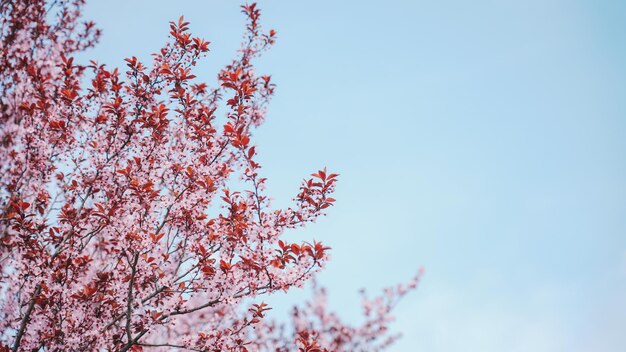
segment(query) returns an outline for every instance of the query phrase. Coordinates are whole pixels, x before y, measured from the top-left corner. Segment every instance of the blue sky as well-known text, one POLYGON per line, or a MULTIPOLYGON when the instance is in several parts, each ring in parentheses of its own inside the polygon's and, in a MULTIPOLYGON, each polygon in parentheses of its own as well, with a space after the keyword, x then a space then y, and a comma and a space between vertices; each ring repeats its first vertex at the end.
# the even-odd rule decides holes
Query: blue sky
MULTIPOLYGON (((333 259, 319 280, 330 289, 330 304, 347 319, 358 321, 358 288, 365 287, 371 292, 409 278, 420 265, 428 270, 420 288, 399 305, 395 326, 405 337, 390 350, 403 352, 622 351, 626 343, 626 172, 626 2, 593 0, 459 1, 320 1, 310 2, 288 1, 259 1, 264 27, 278 30, 278 44, 259 61, 259 71, 272 74, 278 86, 266 123, 256 133, 257 150, 277 206, 287 205, 302 178, 323 165, 341 174, 336 206, 319 223, 287 236, 322 240, 333 247, 333 259)), ((199 74, 214 83, 216 71, 236 53, 244 21, 234 1, 114 1, 91 1, 86 12, 104 30, 101 44, 87 55, 111 66, 124 66, 122 59, 134 55, 146 61, 165 41, 169 22, 184 14, 193 32, 212 42, 212 52, 199 74)), ((273 299, 274 306, 286 306, 307 296, 307 291, 273 299)))

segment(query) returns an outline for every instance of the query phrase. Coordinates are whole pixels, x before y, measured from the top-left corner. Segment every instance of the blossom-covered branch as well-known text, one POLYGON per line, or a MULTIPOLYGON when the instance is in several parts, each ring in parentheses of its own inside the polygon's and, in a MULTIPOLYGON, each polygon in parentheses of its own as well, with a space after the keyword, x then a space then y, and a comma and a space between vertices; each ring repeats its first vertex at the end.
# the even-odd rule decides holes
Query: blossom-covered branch
MULTIPOLYGON (((320 169, 303 182, 291 208, 274 210, 269 201, 251 133, 264 120, 266 106, 276 89, 269 76, 256 74, 252 61, 275 42, 277 32, 260 28, 260 13, 255 4, 241 6, 248 21, 242 46, 236 58, 218 74, 219 86, 211 88, 194 74, 195 66, 209 51, 209 42, 191 35, 184 17, 170 24, 170 39, 146 65, 134 57, 127 58, 125 73, 93 61, 81 65, 73 56, 96 43, 100 33, 93 23, 81 21, 82 0, 58 1, 18 0, 0 2, 0 161, 0 350, 23 351, 121 351, 185 349, 195 351, 241 351, 264 350, 265 342, 252 339, 252 330, 262 331, 267 306, 261 302, 244 310, 246 302, 274 292, 302 286, 327 261, 329 247, 317 242, 288 243, 281 236, 285 230, 312 222, 334 203, 332 195, 338 175, 320 169), (233 189, 233 180, 243 180, 243 186, 233 189)), ((301 328, 291 341, 306 344, 310 336, 301 328)))

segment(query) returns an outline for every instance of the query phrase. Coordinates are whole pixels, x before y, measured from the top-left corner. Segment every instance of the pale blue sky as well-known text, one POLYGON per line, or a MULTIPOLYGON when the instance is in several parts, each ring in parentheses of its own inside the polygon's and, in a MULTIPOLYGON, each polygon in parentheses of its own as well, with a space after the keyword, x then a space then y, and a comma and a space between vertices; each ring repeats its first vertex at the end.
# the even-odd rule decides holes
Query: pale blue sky
MULTIPOLYGON (((390 350, 404 352, 623 351, 626 345, 626 77, 626 2, 593 0, 459 1, 322 1, 259 1, 265 27, 278 29, 278 44, 260 60, 259 71, 272 74, 278 87, 266 122, 257 133, 258 152, 278 207, 289 203, 302 177, 324 165, 341 174, 336 206, 316 225, 288 236, 323 240, 333 247, 333 259, 319 280, 330 289, 330 303, 348 319, 358 319, 358 289, 366 286, 370 292, 409 278, 421 264, 428 270, 421 287, 400 304, 395 328, 406 336, 390 350)), ((216 70, 230 59, 238 46, 244 22, 236 1, 114 1, 92 1, 86 12, 104 31, 101 45, 87 55, 109 65, 123 66, 122 58, 134 55, 145 60, 164 43, 169 22, 184 13, 194 33, 212 41, 212 52, 199 75, 214 83, 216 70)), ((299 292, 296 296, 273 301, 274 306, 299 301, 309 292, 299 292)))

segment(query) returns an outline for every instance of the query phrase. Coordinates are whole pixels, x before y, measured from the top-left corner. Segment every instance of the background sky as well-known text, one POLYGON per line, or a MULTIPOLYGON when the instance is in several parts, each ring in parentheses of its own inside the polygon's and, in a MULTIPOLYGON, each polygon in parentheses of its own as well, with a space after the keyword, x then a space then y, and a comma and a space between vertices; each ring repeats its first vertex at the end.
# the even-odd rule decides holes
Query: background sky
MULTIPOLYGON (((357 322, 360 311, 357 289, 364 287, 371 292, 410 278, 421 265, 427 269, 422 285, 398 306, 395 328, 405 334, 391 352, 624 351, 626 331, 626 2, 593 0, 441 1, 260 1, 263 26, 278 30, 278 44, 259 61, 259 72, 272 74, 278 88, 265 123, 256 134, 257 147, 275 206, 286 206, 297 191, 300 179, 323 166, 341 174, 336 204, 322 220, 305 230, 288 233, 291 239, 318 239, 333 247, 332 260, 318 280, 330 289, 330 305, 348 320, 357 322)), ((216 71, 236 53, 245 22, 236 1, 181 1, 93 0, 85 13, 104 29, 101 44, 86 55, 108 65, 124 67, 123 58, 134 55, 145 61, 165 43, 169 22, 184 14, 194 33, 211 41, 211 53, 198 75, 214 83, 216 71)), ((274 316, 280 317, 287 306, 308 296, 307 290, 272 300, 274 316)))

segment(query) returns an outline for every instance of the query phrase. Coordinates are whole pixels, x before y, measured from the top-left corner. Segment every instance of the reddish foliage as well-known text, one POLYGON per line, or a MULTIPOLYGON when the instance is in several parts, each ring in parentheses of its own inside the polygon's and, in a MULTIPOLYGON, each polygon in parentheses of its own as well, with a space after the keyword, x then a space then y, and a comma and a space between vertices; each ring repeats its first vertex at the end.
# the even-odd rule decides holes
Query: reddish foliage
POLYGON ((261 175, 251 131, 263 121, 266 104, 275 91, 270 76, 257 76, 251 61, 275 41, 276 31, 263 32, 259 24, 260 13, 255 4, 242 6, 248 22, 240 55, 218 74, 220 86, 213 89, 195 79, 194 66, 209 50, 209 43, 191 35, 184 17, 170 24, 170 40, 147 66, 134 57, 128 58, 125 74, 92 61, 86 65, 75 62, 73 55, 95 44, 99 34, 93 23, 80 21, 82 0, 58 1, 20 0, 0 2, 0 161, 0 351, 128 351, 184 349, 199 351, 330 351, 375 350, 377 339, 385 336, 390 307, 404 292, 389 291, 386 300, 375 301, 379 312, 362 327, 353 329, 316 307, 309 317, 297 309, 294 314, 294 332, 290 334, 265 319, 269 307, 263 303, 245 303, 271 293, 301 286, 327 261, 329 248, 318 242, 287 243, 280 238, 285 230, 313 221, 336 200, 331 198, 338 175, 320 170, 304 181, 290 209, 272 209, 263 188, 266 181, 261 175), (239 176, 246 184, 240 192, 229 189, 229 181, 239 176), (217 115, 218 108, 227 110, 222 121, 217 115), (212 205, 222 205, 221 212, 210 211, 212 205), (317 317, 318 323, 305 320, 317 317))

